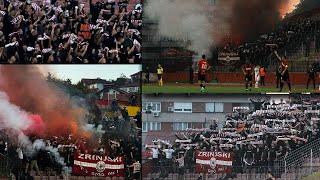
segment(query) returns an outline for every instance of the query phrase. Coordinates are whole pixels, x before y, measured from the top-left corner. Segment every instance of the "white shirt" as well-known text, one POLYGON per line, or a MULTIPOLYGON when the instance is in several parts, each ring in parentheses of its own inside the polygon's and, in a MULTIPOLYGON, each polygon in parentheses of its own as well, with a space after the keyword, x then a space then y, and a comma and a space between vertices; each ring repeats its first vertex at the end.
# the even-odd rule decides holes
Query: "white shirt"
POLYGON ((22 148, 17 148, 17 151, 16 149, 18 156, 18 158, 22 160, 23 158, 23 153, 21 149, 22 148))
POLYGON ((179 167, 184 167, 184 157, 183 157, 176 159, 179 164, 179 167))
POLYGON ((255 75, 258 76, 259 74, 260 67, 258 66, 257 65, 254 69, 255 75))
POLYGON ((164 151, 166 155, 166 159, 172 159, 172 153, 175 151, 172 149, 164 149, 164 151))
POLYGON ((157 148, 153 148, 151 149, 152 151, 152 158, 154 159, 158 159, 158 156, 159 152, 157 148))
POLYGON ((140 172, 141 168, 141 165, 138 160, 137 162, 133 163, 133 173, 135 173, 140 172))

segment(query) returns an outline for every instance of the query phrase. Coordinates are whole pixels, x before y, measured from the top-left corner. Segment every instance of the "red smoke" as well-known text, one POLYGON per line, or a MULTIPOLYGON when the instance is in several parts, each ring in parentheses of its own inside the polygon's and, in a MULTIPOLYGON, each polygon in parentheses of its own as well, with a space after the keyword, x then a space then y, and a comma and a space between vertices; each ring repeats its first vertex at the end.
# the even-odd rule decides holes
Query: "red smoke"
POLYGON ((7 94, 11 102, 29 113, 40 115, 33 118, 34 122, 44 122, 44 126, 33 126, 34 129, 45 127, 45 135, 50 136, 55 136, 73 134, 73 136, 81 136, 84 134, 79 127, 78 120, 82 114, 81 109, 77 109, 73 107, 71 102, 67 95, 53 85, 47 82, 43 73, 45 69, 45 66, 21 65, 12 65, 10 66, 0 66, 0 90, 7 94))
POLYGON ((28 135, 30 134, 34 134, 40 136, 44 135, 45 129, 45 122, 44 124, 43 120, 40 115, 31 114, 30 116, 29 114, 29 119, 31 120, 31 124, 24 133, 28 135))
POLYGON ((220 1, 217 6, 228 14, 229 14, 224 20, 228 27, 229 27, 226 31, 227 37, 221 37, 222 41, 231 38, 235 42, 248 42, 253 41, 262 34, 272 32, 276 26, 280 23, 283 17, 288 13, 292 12, 297 4, 301 1, 299 0, 230 0, 226 1, 220 1))

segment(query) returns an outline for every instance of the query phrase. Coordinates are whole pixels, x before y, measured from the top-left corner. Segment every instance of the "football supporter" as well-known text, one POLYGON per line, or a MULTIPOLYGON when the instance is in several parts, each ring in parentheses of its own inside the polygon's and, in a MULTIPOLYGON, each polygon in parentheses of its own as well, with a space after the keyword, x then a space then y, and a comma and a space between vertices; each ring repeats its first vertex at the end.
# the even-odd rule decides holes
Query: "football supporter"
POLYGON ((33 1, 5 0, 4 6, 0 7, 0 63, 7 63, 91 63, 141 63, 141 52, 142 4, 137 0, 135 5, 126 0, 110 0, 101 2, 97 1, 89 7, 77 0, 55 1, 57 0, 41 1, 33 1))
POLYGON ((138 160, 134 160, 134 163, 130 166, 128 167, 133 167, 133 178, 131 179, 136 180, 140 180, 141 178, 141 165, 139 161, 138 160))
MULTIPOLYGON (((2 142, 6 141, 8 148, 2 148, 3 150, 0 155, 9 159, 9 170, 15 175, 15 179, 33 179, 32 174, 37 175, 41 175, 44 179, 45 175, 52 176, 50 175, 67 176, 63 178, 67 178, 72 175, 72 168, 74 165, 74 154, 79 153, 97 155, 101 156, 105 155, 111 158, 120 157, 118 156, 124 157, 125 179, 139 179, 141 172, 139 165, 141 161, 141 133, 135 122, 139 120, 132 119, 126 120, 121 114, 121 110, 117 109, 114 113, 118 115, 117 117, 105 115, 98 125, 98 129, 92 129, 92 131, 100 129, 100 133, 94 134, 93 140, 82 137, 75 137, 71 134, 62 135, 44 138, 33 136, 29 136, 33 149, 26 148, 23 143, 15 143, 19 141, 13 137, 8 137, 7 135, 10 130, 2 129, 0 132, 0 151, 2 142), (123 134, 125 128, 130 135, 123 134), (37 173, 31 173, 35 171, 37 173)), ((82 171, 84 174, 89 172, 82 171)))
MULTIPOLYGON (((186 170, 190 172, 194 172, 196 162, 195 155, 195 151, 212 152, 226 152, 234 154, 232 165, 233 173, 243 173, 255 169, 255 172, 266 173, 275 171, 275 161, 279 160, 289 155, 290 152, 318 138, 320 135, 319 107, 320 109, 319 97, 315 96, 302 97, 296 96, 287 101, 280 100, 280 102, 276 103, 267 98, 263 100, 252 101, 263 105, 251 109, 247 107, 234 107, 233 113, 226 115, 225 119, 217 130, 208 128, 196 129, 189 129, 175 134, 175 140, 171 142, 160 139, 153 141, 153 147, 157 148, 162 151, 170 145, 174 151, 173 156, 177 159, 181 158, 181 154, 185 154, 184 161, 186 170)), ((172 164, 167 166, 167 169, 172 169, 173 161, 172 164)), ((178 172, 180 163, 174 168, 178 172)), ((166 157, 159 157, 160 161, 166 157)))

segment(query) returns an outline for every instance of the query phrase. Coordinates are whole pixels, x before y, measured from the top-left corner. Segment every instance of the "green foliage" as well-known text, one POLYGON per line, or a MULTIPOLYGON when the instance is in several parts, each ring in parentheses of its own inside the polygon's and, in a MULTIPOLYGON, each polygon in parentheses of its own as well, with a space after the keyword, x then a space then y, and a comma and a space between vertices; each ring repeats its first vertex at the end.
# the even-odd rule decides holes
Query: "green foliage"
POLYGON ((77 96, 84 97, 88 92, 88 90, 80 80, 77 84, 72 84, 72 82, 69 78, 65 80, 61 79, 60 79, 56 77, 52 74, 49 72, 46 79, 47 79, 47 81, 65 92, 71 96, 77 96))

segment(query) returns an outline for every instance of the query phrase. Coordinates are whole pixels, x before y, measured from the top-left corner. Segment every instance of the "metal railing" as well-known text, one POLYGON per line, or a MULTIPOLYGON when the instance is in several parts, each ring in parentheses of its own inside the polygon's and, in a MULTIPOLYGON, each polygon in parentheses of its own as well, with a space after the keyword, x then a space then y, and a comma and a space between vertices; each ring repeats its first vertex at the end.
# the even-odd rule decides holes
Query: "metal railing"
POLYGON ((300 169, 303 169, 303 171, 299 173, 299 178, 309 175, 316 171, 319 171, 320 163, 320 138, 319 138, 312 141, 311 142, 300 147, 291 152, 289 152, 288 156, 285 157, 275 162, 275 166, 278 167, 277 171, 284 174, 284 178, 287 179, 285 174, 295 172, 300 169))
MULTIPOLYGON (((224 180, 245 180, 266 179, 271 176, 275 177, 278 180, 299 180, 306 176, 310 175, 310 169, 314 170, 311 172, 320 171, 320 166, 315 165, 313 166, 300 166, 289 172, 283 172, 279 171, 279 167, 277 165, 269 166, 232 166, 232 172, 224 173, 195 173, 195 166, 186 167, 180 170, 176 165, 168 166, 153 166, 147 165, 151 172, 145 173, 143 172, 142 178, 145 180, 154 180, 158 179, 173 180, 212 180, 210 179, 217 180, 215 179, 224 180)), ((142 167, 143 169, 148 168, 143 165, 142 167)))

